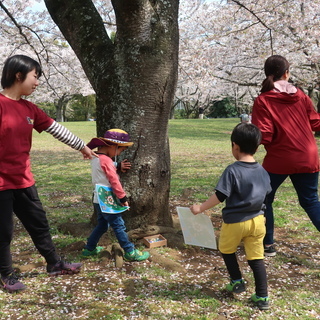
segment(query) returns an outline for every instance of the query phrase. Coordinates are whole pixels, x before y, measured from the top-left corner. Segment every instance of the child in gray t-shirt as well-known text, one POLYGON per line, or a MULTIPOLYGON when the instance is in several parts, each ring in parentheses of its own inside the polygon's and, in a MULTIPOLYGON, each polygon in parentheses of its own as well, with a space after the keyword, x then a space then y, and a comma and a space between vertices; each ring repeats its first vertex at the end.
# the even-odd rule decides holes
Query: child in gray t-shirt
POLYGON ((231 279, 226 288, 229 292, 239 293, 245 291, 245 283, 243 279, 235 253, 241 241, 243 241, 248 263, 253 272, 255 280, 256 293, 252 295, 251 300, 262 310, 269 309, 269 304, 266 269, 264 262, 264 252, 263 241, 265 234, 264 203, 266 195, 271 191, 269 175, 263 168, 253 157, 261 141, 261 132, 255 125, 247 123, 240 123, 234 129, 231 136, 232 148, 232 153, 237 161, 227 167, 220 178, 213 195, 206 201, 200 205, 193 204, 190 208, 193 214, 198 214, 226 200, 226 204, 222 211, 223 222, 220 234, 219 245, 219 249, 224 260, 231 279))

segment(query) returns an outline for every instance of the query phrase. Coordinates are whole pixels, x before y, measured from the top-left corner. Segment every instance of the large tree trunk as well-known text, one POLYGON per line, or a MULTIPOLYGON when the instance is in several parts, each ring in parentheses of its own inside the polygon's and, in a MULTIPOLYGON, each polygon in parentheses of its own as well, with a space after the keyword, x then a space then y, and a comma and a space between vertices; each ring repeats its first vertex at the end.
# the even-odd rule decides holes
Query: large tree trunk
POLYGON ((121 178, 130 200, 131 209, 127 226, 130 230, 145 224, 170 226, 172 222, 168 207, 170 184, 170 158, 167 132, 168 120, 177 80, 178 42, 178 0, 116 0, 112 1, 116 16, 117 33, 114 43, 109 38, 99 14, 90 0, 44 0, 49 12, 78 57, 89 80, 96 93, 97 111, 97 133, 100 137, 109 128, 120 128, 128 132, 134 142, 134 146, 128 149, 125 155, 132 163, 132 169, 121 178))

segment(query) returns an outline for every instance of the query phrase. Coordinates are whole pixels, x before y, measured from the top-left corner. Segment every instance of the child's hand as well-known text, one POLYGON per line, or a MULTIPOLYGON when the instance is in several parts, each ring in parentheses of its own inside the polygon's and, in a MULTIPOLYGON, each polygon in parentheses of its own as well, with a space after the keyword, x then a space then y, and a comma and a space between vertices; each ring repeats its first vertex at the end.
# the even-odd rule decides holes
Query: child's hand
POLYGON ((131 169, 131 163, 126 159, 124 159, 120 164, 120 170, 121 172, 125 172, 130 169, 131 169))
POLYGON ((195 215, 200 214, 202 212, 201 209, 201 205, 197 205, 195 204, 190 207, 191 212, 195 215))
MULTIPOLYGON (((125 206, 129 207, 129 205, 128 201, 125 202, 120 204, 123 206, 125 206)), ((128 210, 129 210, 129 209, 128 208, 128 210)))
POLYGON ((83 158, 86 159, 92 159, 92 157, 98 157, 98 155, 96 153, 86 146, 84 148, 79 151, 83 154, 83 158))

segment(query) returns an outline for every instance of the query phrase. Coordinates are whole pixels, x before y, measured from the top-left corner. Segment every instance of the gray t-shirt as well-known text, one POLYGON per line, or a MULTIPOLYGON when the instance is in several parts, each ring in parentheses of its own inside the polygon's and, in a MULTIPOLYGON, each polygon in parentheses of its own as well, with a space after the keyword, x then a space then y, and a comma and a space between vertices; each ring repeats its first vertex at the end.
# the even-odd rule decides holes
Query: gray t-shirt
POLYGON ((246 221, 264 213, 265 204, 264 203, 266 195, 271 192, 270 179, 266 170, 257 162, 247 162, 237 161, 227 167, 221 176, 215 189, 226 196, 226 205, 222 210, 222 218, 225 223, 234 223, 246 221))

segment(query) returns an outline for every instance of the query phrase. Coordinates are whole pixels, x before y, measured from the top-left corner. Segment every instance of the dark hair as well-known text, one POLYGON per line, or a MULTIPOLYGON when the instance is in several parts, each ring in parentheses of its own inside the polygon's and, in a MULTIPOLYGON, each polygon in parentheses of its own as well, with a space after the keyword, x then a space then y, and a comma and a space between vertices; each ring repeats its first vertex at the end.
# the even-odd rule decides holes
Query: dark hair
POLYGON ((262 136, 261 132, 259 128, 253 124, 249 123, 239 123, 233 130, 231 136, 231 142, 233 142, 240 146, 240 152, 241 152, 252 155, 255 154, 256 151, 261 141, 262 136))
POLYGON ((21 74, 20 80, 23 81, 25 80, 28 73, 35 69, 38 79, 42 75, 42 71, 41 67, 39 63, 33 59, 27 56, 23 55, 15 55, 8 58, 5 62, 4 67, 2 72, 1 83, 2 89, 9 88, 13 85, 16 80, 17 73, 21 74))
POLYGON ((266 77, 267 78, 263 81, 262 86, 261 92, 266 92, 271 90, 274 89, 274 82, 281 79, 281 77, 286 73, 284 72, 289 71, 290 64, 289 63, 283 56, 278 55, 275 55, 271 56, 265 61, 264 70, 266 77))

